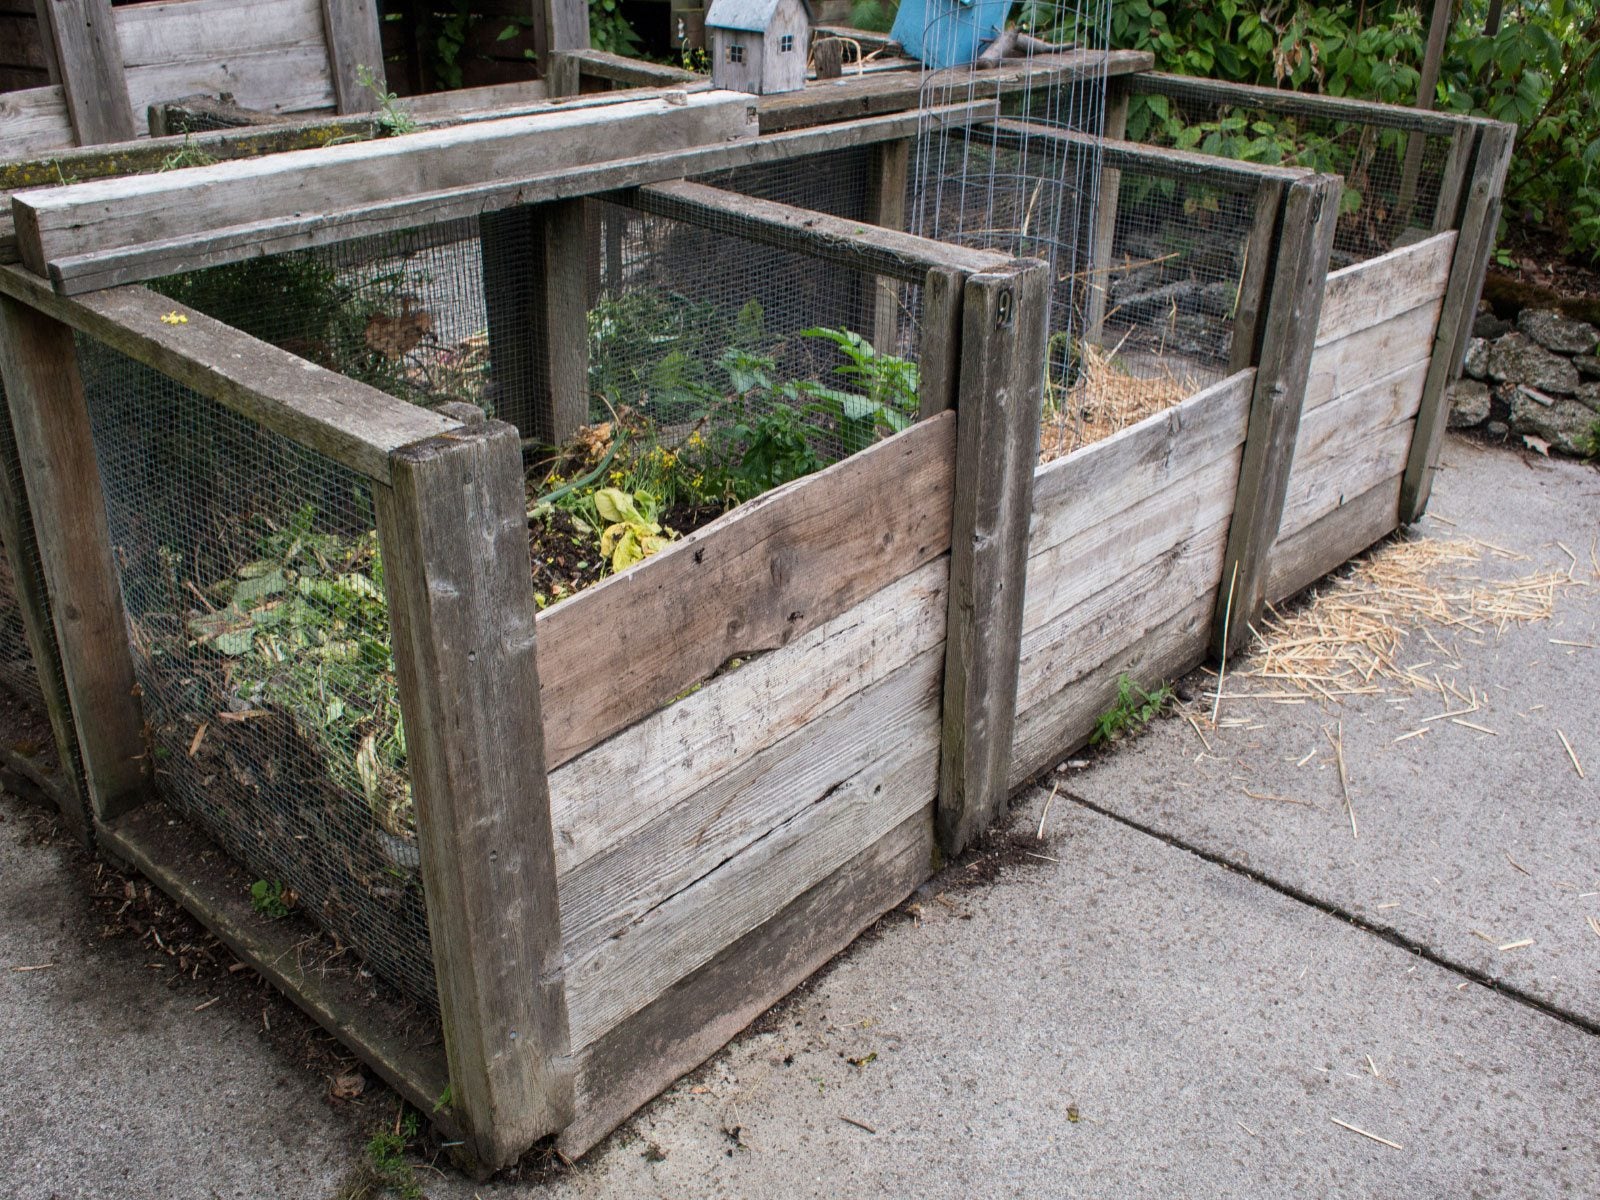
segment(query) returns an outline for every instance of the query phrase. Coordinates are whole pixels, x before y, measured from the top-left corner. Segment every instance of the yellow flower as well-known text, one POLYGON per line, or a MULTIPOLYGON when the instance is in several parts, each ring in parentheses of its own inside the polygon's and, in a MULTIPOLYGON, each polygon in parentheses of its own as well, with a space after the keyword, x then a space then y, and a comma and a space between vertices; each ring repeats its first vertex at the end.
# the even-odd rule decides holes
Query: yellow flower
POLYGON ((181 314, 176 311, 172 311, 162 316, 160 319, 162 323, 175 326, 189 323, 186 315, 181 314))

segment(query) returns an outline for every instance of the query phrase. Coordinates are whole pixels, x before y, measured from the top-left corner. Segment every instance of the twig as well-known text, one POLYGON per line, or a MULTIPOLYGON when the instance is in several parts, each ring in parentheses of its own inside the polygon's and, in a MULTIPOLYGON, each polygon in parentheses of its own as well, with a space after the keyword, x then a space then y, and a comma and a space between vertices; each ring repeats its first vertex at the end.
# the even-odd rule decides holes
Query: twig
POLYGON ((14 972, 19 973, 34 972, 53 968, 58 964, 52 962, 32 965, 17 966, 10 969, 14 972))
POLYGON ((1236 1124, 1249 1135, 1253 1137, 1258 1137, 1259 1135, 1242 1122, 1242 1120, 1236 1119, 1236 1124))
POLYGON ((1024 851, 1025 855, 1053 863, 1059 864, 1061 859, 1045 855, 1024 851))
POLYGON ((1059 780, 1053 786, 1043 811, 1036 836, 1036 840, 1042 841, 1046 822, 1053 802, 1059 789, 1059 780))
POLYGON ((1337 724, 1337 738, 1324 727, 1324 732, 1335 750, 1339 776, 1343 797, 1354 839, 1359 839, 1358 826, 1350 796, 1347 773, 1342 744, 1342 719, 1337 724))
POLYGON ((218 1002, 221 997, 217 996, 195 1007, 192 1011, 197 1012, 205 1010, 218 1002))
POLYGON ((1223 683, 1226 667, 1226 657, 1232 605, 1237 582, 1238 560, 1233 563, 1233 568, 1224 615, 1223 633, 1216 690, 1211 721, 1214 727, 1216 726, 1223 690, 1223 683))
POLYGON ((876 1134, 876 1129, 868 1124, 846 1115, 840 1114, 839 1119, 851 1125, 861 1129, 871 1134, 876 1134))
POLYGON ((1527 947, 1535 944, 1533 938, 1526 938, 1499 945, 1497 948, 1500 951, 1508 951, 1527 947))
POLYGON ((1329 1117, 1333 1123, 1345 1129, 1394 1149, 1399 1150, 1405 1148, 1400 1144, 1372 1133, 1336 1118, 1329 1117))
POLYGON ((1585 774, 1572 746, 1564 733, 1558 727, 1556 731, 1580 779, 1585 779, 1585 774))
POLYGON ((1456 718, 1451 718, 1451 723, 1488 735, 1497 736, 1497 732, 1482 726, 1456 718))

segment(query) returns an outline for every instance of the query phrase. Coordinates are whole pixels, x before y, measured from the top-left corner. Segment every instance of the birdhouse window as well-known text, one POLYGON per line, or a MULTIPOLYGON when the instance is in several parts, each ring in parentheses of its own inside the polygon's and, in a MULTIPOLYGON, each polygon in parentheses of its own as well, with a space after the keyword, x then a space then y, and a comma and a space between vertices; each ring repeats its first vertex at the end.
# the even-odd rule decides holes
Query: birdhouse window
POLYGON ((780 38, 780 42, 779 46, 780 52, 787 53, 793 51, 795 46, 795 36, 792 34, 783 34, 780 38))
POLYGON ((743 45, 735 43, 731 43, 727 49, 727 58, 730 63, 738 64, 745 62, 745 49, 743 45))

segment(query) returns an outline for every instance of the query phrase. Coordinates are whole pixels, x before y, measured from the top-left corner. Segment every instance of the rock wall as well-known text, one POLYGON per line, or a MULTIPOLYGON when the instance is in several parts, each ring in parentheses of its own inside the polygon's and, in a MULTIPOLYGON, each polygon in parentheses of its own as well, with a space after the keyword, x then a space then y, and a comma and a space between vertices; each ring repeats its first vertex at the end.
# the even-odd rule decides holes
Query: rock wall
POLYGON ((1481 428, 1491 436, 1516 436, 1567 455, 1592 456, 1600 453, 1600 333, 1594 326, 1545 309, 1524 309, 1514 323, 1496 318, 1486 305, 1481 308, 1464 361, 1464 376, 1451 386, 1450 428, 1481 428))

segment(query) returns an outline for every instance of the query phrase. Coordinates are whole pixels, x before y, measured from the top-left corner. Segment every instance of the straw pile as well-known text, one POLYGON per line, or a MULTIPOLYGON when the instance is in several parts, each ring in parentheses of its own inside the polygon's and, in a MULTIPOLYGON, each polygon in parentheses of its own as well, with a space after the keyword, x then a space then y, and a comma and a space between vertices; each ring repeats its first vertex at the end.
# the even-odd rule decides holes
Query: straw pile
POLYGON ((1540 571, 1517 578, 1495 579, 1457 569, 1491 558, 1523 561, 1526 557, 1473 539, 1395 540, 1370 555, 1292 614, 1271 613, 1255 635, 1254 655, 1239 675, 1266 682, 1269 690, 1249 692, 1250 698, 1294 700, 1378 693, 1393 687, 1430 692, 1476 705, 1476 698, 1459 692, 1443 675, 1461 669, 1453 652, 1430 631, 1438 627, 1455 636, 1473 638, 1504 632, 1509 626, 1550 619, 1559 590, 1581 584, 1570 572, 1540 571), (1402 637, 1409 631, 1420 631, 1437 653, 1414 662, 1402 661, 1402 637))
POLYGON ((1199 385, 1191 378, 1177 376, 1165 361, 1161 361, 1155 374, 1147 378, 1130 374, 1117 359, 1115 352, 1090 344, 1080 344, 1082 356, 1078 377, 1068 389, 1051 389, 1042 425, 1040 459, 1043 464, 1110 436, 1158 412, 1170 408, 1197 391, 1199 385))

